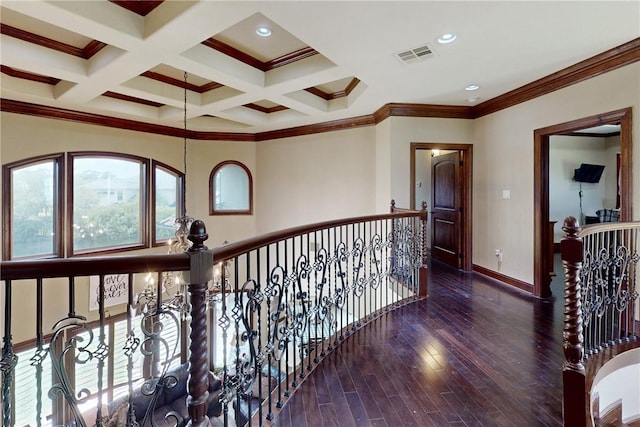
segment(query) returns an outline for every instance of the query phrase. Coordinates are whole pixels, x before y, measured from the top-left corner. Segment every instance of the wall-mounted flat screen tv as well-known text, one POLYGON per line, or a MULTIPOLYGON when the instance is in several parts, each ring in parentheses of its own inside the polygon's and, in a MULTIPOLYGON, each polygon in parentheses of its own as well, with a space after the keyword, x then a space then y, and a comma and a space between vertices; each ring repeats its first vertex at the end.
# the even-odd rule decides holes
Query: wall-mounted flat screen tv
POLYGON ((582 163, 579 168, 574 170, 574 181, 578 182, 595 183, 599 182, 605 167, 604 165, 598 165, 582 163))

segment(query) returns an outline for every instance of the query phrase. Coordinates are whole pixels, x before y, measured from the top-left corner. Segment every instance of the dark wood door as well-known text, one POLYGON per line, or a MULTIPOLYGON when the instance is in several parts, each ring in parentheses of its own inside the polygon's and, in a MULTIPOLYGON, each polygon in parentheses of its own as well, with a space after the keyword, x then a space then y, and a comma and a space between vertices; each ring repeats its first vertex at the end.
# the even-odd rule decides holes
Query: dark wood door
POLYGON ((432 208, 431 215, 431 251, 432 257, 456 268, 461 268, 461 239, 462 235, 461 224, 461 192, 462 192, 460 155, 458 151, 432 158, 431 172, 432 178, 431 204, 432 208))

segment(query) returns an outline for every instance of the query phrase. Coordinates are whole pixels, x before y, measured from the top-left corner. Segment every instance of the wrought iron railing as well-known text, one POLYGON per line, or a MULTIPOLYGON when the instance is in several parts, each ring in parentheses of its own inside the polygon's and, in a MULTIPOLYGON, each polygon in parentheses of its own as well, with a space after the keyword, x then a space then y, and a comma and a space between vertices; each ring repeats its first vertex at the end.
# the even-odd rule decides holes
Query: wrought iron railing
POLYGON ((570 217, 564 220, 563 229, 567 236, 561 241, 562 258, 565 274, 564 310, 565 314, 563 344, 566 360, 563 367, 564 387, 564 414, 565 426, 583 426, 591 424, 587 397, 590 379, 608 358, 637 345, 640 334, 640 304, 639 300, 640 262, 640 222, 626 223, 606 223, 580 228, 575 218, 570 217), (584 369, 587 362, 592 362, 589 370, 584 369))
POLYGON ((426 295, 426 269, 424 231, 427 213, 426 209, 333 221, 295 228, 207 250, 204 244, 207 237, 203 222, 195 221, 191 226, 189 238, 194 244, 183 254, 4 262, 0 273, 4 294, 4 331, 2 355, 2 426, 43 425, 85 426, 92 425, 183 425, 189 418, 192 425, 241 425, 250 420, 258 426, 275 416, 287 399, 322 358, 369 321, 396 307, 426 295), (96 312, 87 309, 91 284, 97 288, 96 312), (109 308, 109 301, 126 288, 122 302, 109 308))

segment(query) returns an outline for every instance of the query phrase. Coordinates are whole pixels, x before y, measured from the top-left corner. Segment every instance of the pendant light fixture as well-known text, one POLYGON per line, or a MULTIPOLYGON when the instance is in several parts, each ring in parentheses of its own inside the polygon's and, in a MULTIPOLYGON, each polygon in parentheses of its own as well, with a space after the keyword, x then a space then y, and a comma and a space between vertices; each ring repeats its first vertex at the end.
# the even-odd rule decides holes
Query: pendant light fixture
MULTIPOLYGON (((169 240, 169 245, 168 254, 184 253, 191 246, 191 242, 188 240, 189 230, 194 218, 188 216, 186 211, 187 171, 188 156, 187 147, 188 142, 187 117, 187 97, 188 75, 186 71, 184 72, 183 123, 183 145, 182 150, 184 175, 182 180, 183 186, 181 193, 181 198, 174 222, 174 238, 169 240)), ((188 318, 190 310, 187 293, 187 284, 184 279, 182 272, 176 271, 167 271, 162 273, 162 291, 169 296, 164 304, 168 309, 178 311, 183 319, 188 318)), ((152 275, 148 275, 146 279, 147 285, 142 293, 143 299, 148 305, 158 297, 155 294, 156 287, 152 275)))

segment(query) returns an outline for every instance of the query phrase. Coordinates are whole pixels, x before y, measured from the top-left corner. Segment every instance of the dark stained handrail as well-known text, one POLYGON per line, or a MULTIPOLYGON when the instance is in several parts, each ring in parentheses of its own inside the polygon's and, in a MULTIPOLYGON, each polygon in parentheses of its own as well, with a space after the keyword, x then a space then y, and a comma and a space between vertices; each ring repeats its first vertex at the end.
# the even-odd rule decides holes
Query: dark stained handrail
POLYGON ((256 237, 246 239, 213 249, 214 259, 216 263, 225 261, 261 247, 304 234, 322 230, 329 228, 354 224, 362 222, 397 218, 420 217, 420 211, 407 211, 400 213, 396 213, 382 214, 325 221, 312 224, 293 227, 279 231, 269 233, 256 237))
POLYGON ((16 280, 38 278, 72 277, 107 274, 124 274, 148 271, 185 271, 189 269, 189 257, 185 254, 158 254, 150 255, 110 256, 55 259, 4 261, 0 264, 0 280, 16 280))
MULTIPOLYGON (((62 348, 60 339, 67 340, 65 328, 73 325, 87 329, 91 323, 75 312, 75 277, 100 275, 98 292, 99 333, 94 336, 99 349, 95 352, 98 371, 98 397, 96 417, 102 419, 102 382, 107 342, 104 303, 104 275, 128 274, 130 283, 135 273, 157 272, 156 305, 145 306, 142 322, 154 322, 153 331, 144 329, 142 337, 147 344, 158 339, 154 331, 162 326, 162 316, 168 312, 161 303, 163 280, 167 280, 166 272, 179 271, 188 272, 188 292, 181 295, 188 298, 189 320, 189 370, 187 406, 191 425, 201 427, 209 425, 209 371, 212 354, 206 347, 214 320, 210 311, 209 287, 214 275, 213 263, 236 262, 231 286, 224 273, 219 278, 220 289, 212 288, 213 292, 245 293, 241 298, 236 297, 233 307, 225 307, 226 298, 222 299, 222 311, 232 313, 233 319, 221 324, 223 341, 230 326, 239 334, 240 322, 247 329, 250 360, 241 364, 235 360, 235 371, 229 375, 226 355, 223 360, 223 381, 211 397, 226 408, 232 402, 238 405, 242 396, 249 397, 246 416, 272 420, 274 399, 263 394, 263 376, 246 370, 246 366, 262 366, 255 348, 255 337, 259 349, 284 349, 284 386, 282 376, 282 359, 267 351, 267 366, 278 370, 276 386, 270 370, 267 376, 268 387, 277 387, 277 406, 281 407, 283 401, 315 365, 354 331, 389 310, 427 295, 427 275, 425 241, 426 203, 420 211, 397 209, 393 203, 391 213, 339 219, 294 227, 247 239, 210 250, 204 244, 208 236, 203 221, 195 220, 191 225, 188 238, 194 243, 185 253, 89 257, 79 256, 75 258, 3 261, 0 265, 0 280, 5 281, 5 332, 2 352, 3 374, 2 397, 11 396, 11 376, 3 373, 13 370, 17 361, 13 347, 11 325, 12 288, 16 281, 32 279, 40 290, 46 278, 69 278, 69 314, 54 325, 54 333, 50 341, 51 348, 62 348), (358 224, 366 224, 364 235, 356 237, 350 250, 344 240, 331 249, 342 255, 334 261, 328 259, 328 249, 323 247, 315 261, 325 266, 307 282, 307 253, 292 261, 293 251, 287 255, 288 242, 300 237, 300 248, 305 234, 308 252, 311 234, 323 234, 338 228, 349 226, 345 234, 362 229, 358 224), (260 257, 264 251, 267 263, 274 244, 276 257, 284 241, 284 262, 270 267, 269 282, 273 290, 260 291, 260 257), (274 309, 277 316, 266 319, 268 329, 279 332, 268 335, 272 340, 265 344, 260 335, 262 319, 258 313, 255 327, 251 311, 260 312, 260 298, 266 298, 268 310, 274 309), (247 272, 254 255, 257 260, 257 280, 247 280, 241 288, 238 281, 238 258, 245 256, 247 272), (407 288, 410 293, 386 291, 386 300, 373 298, 385 280, 392 280, 400 290, 407 288), (353 317, 347 324, 341 314, 339 323, 331 324, 332 314, 351 308, 353 317), (312 284, 319 294, 299 307, 296 301, 307 295, 312 284), (270 320, 280 320, 282 314, 285 319, 285 330, 270 320), (334 284, 323 274, 333 270, 334 284), (291 365, 288 344, 291 339, 293 344, 291 365), (367 227, 372 242, 364 242, 367 227), (293 275, 298 279, 292 286, 287 282, 293 275), (303 324, 313 318, 315 328, 303 324), (303 353, 306 336, 309 354, 303 353), (364 294, 369 285, 373 295, 364 294), (252 400, 257 386, 257 403, 252 400), (387 222, 378 228, 377 221, 387 222), (348 271, 354 275, 345 280, 348 271), (377 256, 390 260, 382 262, 377 256), (370 262, 373 267, 362 267, 370 262)), ((130 360, 136 346, 133 331, 122 349, 130 360)), ((64 397, 71 406, 75 418, 81 417, 73 392, 67 392, 64 397)), ((37 342, 42 343, 42 315, 36 320, 37 342)), ((133 420, 133 393, 130 385, 128 420, 133 420)), ((4 399, 4 413, 10 413, 10 399, 4 399)), ((181 304, 177 294, 168 300, 168 304, 181 304)), ((127 314, 127 331, 131 330, 131 310, 127 314)), ((135 297, 130 285, 128 300, 131 305, 135 297)), ((240 345, 236 341, 236 357, 240 360, 240 345)), ((37 304, 42 303, 42 291, 38 291, 37 304)), ((168 320, 179 321, 172 314, 168 320)), ((132 373, 129 359, 129 382, 132 373)), ((188 354, 183 342, 182 353, 188 354)), ((51 360, 63 360, 52 355, 51 360)), ((6 419, 2 425, 11 425, 6 419)))
MULTIPOLYGON (((48 259, 4 261, 0 264, 0 280, 13 280, 28 279, 37 277, 46 278, 82 276, 106 274, 120 274, 135 273, 147 271, 185 271, 189 269, 189 257, 184 254, 155 254, 153 255, 140 255, 85 257, 62 259, 48 259)), ((338 219, 294 227, 242 240, 213 249, 213 256, 216 263, 229 260, 255 249, 280 241, 303 234, 328 228, 353 224, 361 222, 387 219, 413 217, 420 217, 422 211, 415 211, 403 210, 402 212, 338 219)))

